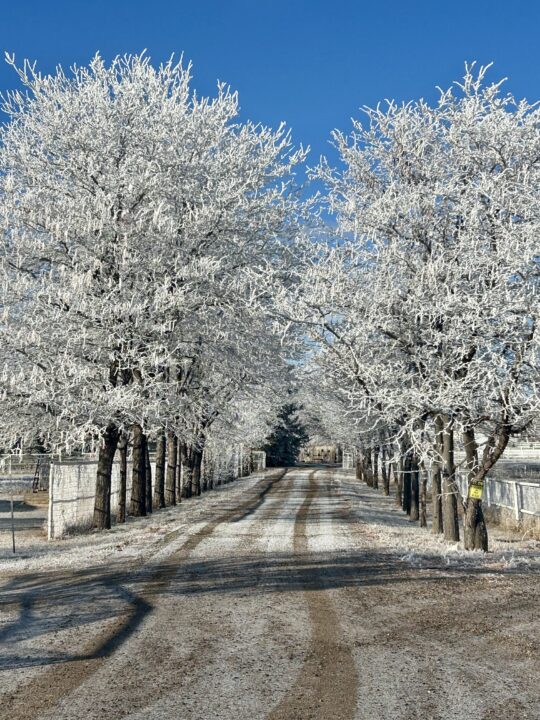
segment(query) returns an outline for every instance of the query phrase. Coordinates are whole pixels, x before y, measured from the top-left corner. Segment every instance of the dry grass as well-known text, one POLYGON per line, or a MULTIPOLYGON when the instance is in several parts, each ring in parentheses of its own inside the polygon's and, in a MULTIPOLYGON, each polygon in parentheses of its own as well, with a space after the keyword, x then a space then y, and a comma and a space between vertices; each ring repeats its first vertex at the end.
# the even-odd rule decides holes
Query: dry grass
POLYGON ((508 508, 492 506, 483 508, 484 514, 488 525, 497 525, 500 529, 512 531, 520 535, 524 538, 540 540, 540 517, 529 515, 522 515, 520 522, 516 519, 514 511, 508 508))

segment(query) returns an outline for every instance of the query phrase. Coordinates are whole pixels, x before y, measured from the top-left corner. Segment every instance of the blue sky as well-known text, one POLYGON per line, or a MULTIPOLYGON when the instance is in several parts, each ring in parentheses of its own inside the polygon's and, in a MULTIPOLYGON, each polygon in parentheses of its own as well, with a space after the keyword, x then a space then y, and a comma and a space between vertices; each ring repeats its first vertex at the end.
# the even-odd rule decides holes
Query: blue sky
MULTIPOLYGON (((518 96, 539 97, 540 4, 535 1, 415 1, 291 0, 229 0, 223 1, 185 0, 85 0, 22 0, 10 2, 0 2, 0 48, 15 53, 19 61, 26 57, 37 60, 41 70, 52 71, 56 64, 86 63, 98 49, 106 59, 118 53, 137 52, 145 48, 157 62, 182 51, 194 64, 194 87, 202 94, 213 94, 218 77, 239 91, 243 116, 275 127, 283 119, 292 127, 294 140, 313 147, 309 162, 314 165, 321 153, 333 155, 328 143, 332 128, 350 129, 350 116, 360 116, 359 108, 390 97, 400 100, 422 97, 436 98, 435 85, 445 86, 461 75, 464 59, 495 63, 491 78, 509 77, 508 87, 518 96)), ((4 90, 18 84, 13 71, 2 63, 0 67, 0 87, 4 90)))

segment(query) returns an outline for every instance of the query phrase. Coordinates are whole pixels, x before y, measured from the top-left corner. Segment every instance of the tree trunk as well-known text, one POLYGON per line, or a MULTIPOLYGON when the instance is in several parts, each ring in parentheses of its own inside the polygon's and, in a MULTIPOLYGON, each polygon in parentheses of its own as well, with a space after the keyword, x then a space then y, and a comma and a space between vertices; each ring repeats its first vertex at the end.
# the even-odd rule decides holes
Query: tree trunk
POLYGON ((185 464, 184 477, 184 487, 185 495, 188 499, 192 497, 193 489, 193 466, 192 455, 193 455, 191 447, 186 446, 185 444, 184 449, 185 464))
POLYGON ((426 468, 424 463, 422 461, 420 472, 420 527, 427 527, 427 494, 428 472, 426 468))
POLYGON ((368 484, 370 487, 374 487, 373 459, 373 454, 370 448, 366 453, 365 458, 366 456, 366 475, 368 484))
POLYGON ((138 517, 146 515, 146 467, 145 444, 145 439, 142 428, 139 424, 134 424, 133 429, 132 480, 131 502, 130 511, 132 516, 138 517))
POLYGON ((182 498, 189 498, 191 491, 191 475, 189 469, 189 464, 188 449, 186 443, 182 442, 180 445, 181 456, 182 470, 182 498))
MULTIPOLYGON (((203 460, 203 454, 201 450, 201 463, 200 478, 199 482, 201 487, 202 492, 206 492, 209 488, 208 483, 208 479, 205 472, 204 473, 204 468, 202 460, 203 460)), ((240 469, 240 473, 239 477, 243 477, 243 468, 241 465, 240 469)))
POLYGON ((362 453, 362 477, 364 481, 369 487, 373 487, 373 475, 371 463, 371 448, 362 453))
POLYGON ((464 541, 465 549, 470 550, 477 550, 488 551, 488 534, 483 513, 481 499, 472 498, 468 497, 464 518, 464 541))
POLYGON ((405 513, 410 514, 411 510, 411 492, 412 488, 411 479, 412 465, 411 460, 409 454, 405 460, 404 466, 403 477, 403 501, 402 508, 405 513))
POLYGON ((165 502, 167 506, 176 505, 176 474, 177 452, 177 437, 173 432, 169 432, 167 436, 167 467, 166 474, 165 497, 165 502))
POLYGON ((182 453, 182 443, 177 439, 177 447, 176 470, 176 499, 177 503, 181 503, 182 495, 183 476, 182 453))
POLYGON ((195 467, 194 469, 197 475, 197 481, 199 488, 199 496, 201 493, 201 481, 203 465, 203 451, 199 450, 195 459, 195 467))
POLYGON ((403 508, 403 498, 404 476, 404 472, 406 467, 405 458, 401 454, 399 460, 397 467, 396 484, 396 506, 403 508))
POLYGON ((126 519, 126 506, 127 484, 127 461, 128 441, 128 437, 124 436, 119 444, 120 464, 120 480, 118 504, 117 517, 117 523, 125 523, 126 519))
POLYGON ((432 534, 443 534, 443 509, 442 486, 442 465, 444 453, 443 440, 443 436, 444 424, 440 415, 437 415, 435 419, 435 447, 437 458, 437 462, 433 464, 432 481, 432 534))
MULTIPOLYGON (((203 450, 202 463, 202 471, 207 477, 207 483, 209 491, 214 489, 214 471, 213 473, 214 463, 209 462, 208 453, 203 450)), ((250 451, 247 469, 249 476, 252 472, 252 456, 250 451)))
POLYGON ((381 470, 383 485, 383 494, 388 497, 390 493, 390 467, 386 463, 386 450, 383 444, 381 455, 381 470))
POLYGON ((413 457, 411 464, 411 472, 410 476, 411 490, 410 511, 409 515, 411 521, 417 522, 419 518, 419 467, 417 458, 413 457))
POLYGON ((120 433, 114 424, 110 423, 106 429, 103 438, 103 443, 99 450, 96 481, 95 503, 94 506, 93 527, 99 529, 110 529, 111 525, 110 500, 112 467, 120 433))
POLYGON ((362 454, 359 448, 356 448, 356 461, 355 465, 356 473, 356 479, 360 481, 364 480, 363 479, 362 468, 362 454))
POLYGON ((165 473, 166 451, 166 440, 164 431, 160 430, 157 437, 156 450, 156 465, 154 491, 154 506, 159 509, 165 507, 165 473))
POLYGON ((459 527, 458 516, 457 493, 455 485, 454 439, 453 420, 447 415, 442 415, 443 431, 443 485, 442 489, 443 495, 443 529, 445 539, 451 541, 459 541, 459 527))
POLYGON ((202 453, 199 448, 193 448, 192 453, 192 495, 199 496, 201 495, 201 473, 202 453))
POLYGON ((145 472, 146 501, 146 507, 147 513, 152 513, 152 475, 148 442, 148 438, 146 435, 144 438, 144 450, 145 472))
POLYGON ((470 427, 463 431, 463 440, 466 458, 468 489, 464 519, 464 545, 466 550, 477 550, 488 551, 488 534, 483 513, 481 496, 484 477, 479 471, 478 455, 474 429, 470 427))
POLYGON ((432 476, 432 487, 431 491, 432 495, 432 534, 443 534, 443 508, 442 485, 442 468, 440 464, 434 464, 432 476))
MULTIPOLYGON (((244 459, 243 444, 240 445, 239 456, 239 473, 238 478, 240 479, 244 477, 244 459)), ((201 464, 202 462, 202 456, 201 458, 201 464)))
POLYGON ((379 457, 380 449, 378 445, 373 448, 373 480, 372 487, 378 490, 379 482, 378 484, 379 476, 379 457))

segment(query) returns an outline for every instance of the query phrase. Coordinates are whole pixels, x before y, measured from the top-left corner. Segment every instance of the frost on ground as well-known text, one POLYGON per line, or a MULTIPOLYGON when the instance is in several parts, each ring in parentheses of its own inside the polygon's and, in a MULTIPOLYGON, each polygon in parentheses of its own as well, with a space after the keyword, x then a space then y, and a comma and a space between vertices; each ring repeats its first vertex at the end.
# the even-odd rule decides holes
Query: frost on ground
MULTIPOLYGON (((0 621, 0 706, 11 720, 121 720, 202 720, 372 720, 443 718, 447 720, 521 720, 538 716, 538 671, 537 574, 534 564, 514 569, 498 547, 486 556, 445 549, 443 542, 408 522, 391 500, 359 484, 349 473, 327 468, 297 468, 242 480, 219 491, 98 536, 90 535, 55 543, 38 559, 26 558, 40 568, 14 573, 3 581, 0 621)), ((532 554, 526 544, 514 543, 516 561, 532 554)))
POLYGON ((428 529, 420 528, 418 522, 412 523, 401 509, 396 506, 394 495, 385 497, 380 489, 375 490, 358 481, 351 470, 338 470, 332 482, 336 490, 350 505, 351 512, 359 522, 358 529, 365 537, 370 538, 374 546, 398 552, 402 560, 418 568, 427 568, 440 563, 453 567, 482 568, 487 571, 508 568, 523 568, 540 569, 540 541, 494 526, 489 526, 490 550, 487 554, 479 551, 465 551, 461 543, 451 543, 445 540, 442 535, 432 535, 430 528, 430 508, 428 504, 428 529))
MULTIPOLYGON (((11 537, 7 531, 3 532, 0 547, 0 572, 8 574, 47 569, 72 569, 130 560, 144 560, 152 556, 172 533, 195 532, 208 518, 208 514, 219 510, 225 500, 239 497, 260 479, 262 475, 258 474, 218 488, 202 498, 182 502, 176 507, 156 511, 148 518, 128 518, 126 525, 114 525, 109 532, 90 532, 47 542, 44 533, 21 531, 16 534, 17 551, 14 556, 11 550, 11 537)), ((486 554, 476 551, 465 551, 460 543, 451 543, 409 521, 407 517, 395 504, 394 496, 385 497, 380 490, 374 490, 356 480, 353 471, 335 470, 329 482, 331 491, 341 496, 358 522, 357 530, 376 547, 399 553, 400 559, 418 568, 429 567, 436 563, 442 563, 448 566, 491 569, 540 568, 540 541, 494 526, 490 526, 490 552, 486 554)))
POLYGON ((259 473, 230 484, 220 486, 208 494, 182 502, 177 506, 155 511, 151 516, 140 518, 128 517, 126 524, 114 525, 110 531, 102 532, 93 531, 47 542, 45 531, 40 533, 24 531, 16 533, 16 554, 12 553, 11 536, 7 531, 2 533, 2 541, 0 545, 0 574, 10 574, 28 572, 37 570, 74 569, 120 562, 127 560, 142 561, 155 556, 163 542, 174 533, 179 535, 194 532, 209 519, 209 515, 219 510, 224 501, 240 496, 262 478, 259 473))

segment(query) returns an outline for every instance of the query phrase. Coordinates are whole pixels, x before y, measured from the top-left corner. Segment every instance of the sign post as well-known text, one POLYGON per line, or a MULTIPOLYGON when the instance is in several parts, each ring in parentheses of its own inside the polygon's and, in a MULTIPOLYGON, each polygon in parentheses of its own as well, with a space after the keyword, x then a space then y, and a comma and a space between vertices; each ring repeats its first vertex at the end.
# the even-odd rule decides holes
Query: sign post
POLYGON ((16 551, 15 538, 14 508, 13 485, 12 471, 11 456, 10 454, 9 461, 9 470, 10 486, 11 494, 10 492, 11 510, 11 517, 12 539, 12 548, 14 555, 16 551))

